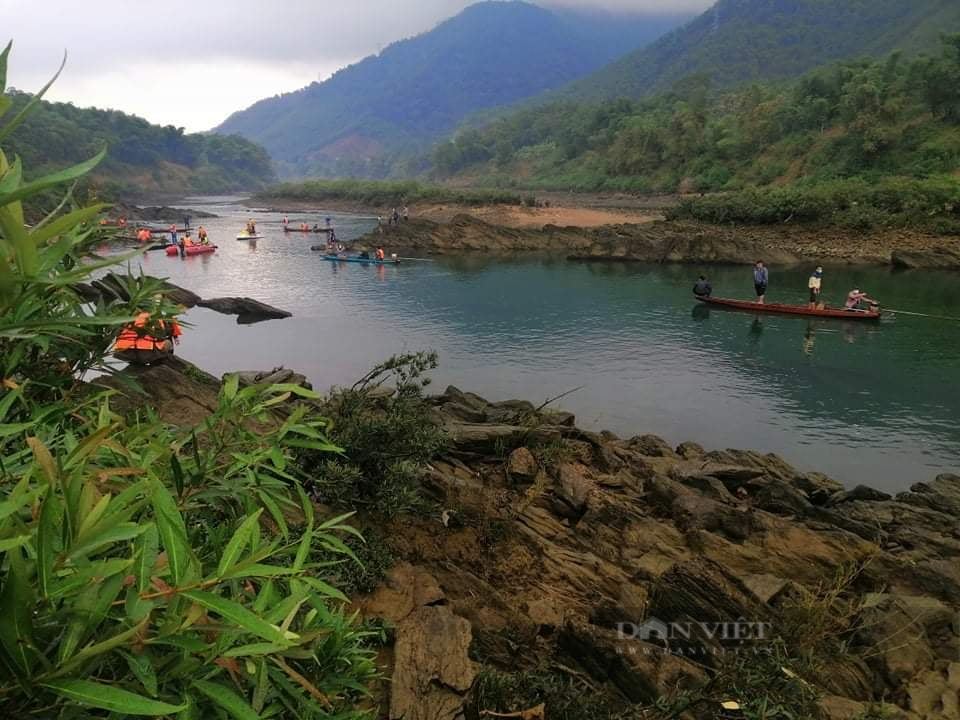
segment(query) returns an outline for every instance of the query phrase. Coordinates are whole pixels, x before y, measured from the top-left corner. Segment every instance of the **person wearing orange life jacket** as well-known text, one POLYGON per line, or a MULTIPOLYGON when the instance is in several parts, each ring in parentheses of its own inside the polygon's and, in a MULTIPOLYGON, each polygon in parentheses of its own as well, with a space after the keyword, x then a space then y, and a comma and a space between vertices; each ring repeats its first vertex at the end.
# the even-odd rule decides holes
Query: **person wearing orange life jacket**
POLYGON ((385 258, 385 253, 382 247, 378 247, 378 248, 375 253, 375 259, 379 261, 383 261, 385 258))
POLYGON ((198 239, 201 244, 205 245, 209 244, 208 238, 208 234, 205 228, 201 225, 198 229, 198 239))
POLYGON ((154 319, 149 312, 144 311, 138 314, 135 320, 122 329, 115 342, 113 351, 115 357, 133 364, 149 364, 157 362, 173 354, 174 344, 179 342, 182 331, 175 319, 154 319))

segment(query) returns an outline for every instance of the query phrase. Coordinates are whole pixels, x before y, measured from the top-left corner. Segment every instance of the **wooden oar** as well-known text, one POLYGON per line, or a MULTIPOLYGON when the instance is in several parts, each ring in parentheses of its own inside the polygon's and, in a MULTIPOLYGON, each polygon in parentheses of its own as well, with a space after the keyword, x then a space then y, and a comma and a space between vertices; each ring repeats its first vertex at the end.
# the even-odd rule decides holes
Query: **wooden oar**
POLYGON ((955 317, 935 315, 887 308, 884 308, 882 312, 886 312, 899 314, 936 319, 960 322, 960 317, 955 317))

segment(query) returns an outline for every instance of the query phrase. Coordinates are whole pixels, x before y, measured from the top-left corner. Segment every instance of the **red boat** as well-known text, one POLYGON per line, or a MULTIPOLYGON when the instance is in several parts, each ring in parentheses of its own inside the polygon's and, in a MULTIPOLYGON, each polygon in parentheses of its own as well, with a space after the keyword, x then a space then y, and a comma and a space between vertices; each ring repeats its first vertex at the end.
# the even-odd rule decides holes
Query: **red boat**
MULTIPOLYGON (((186 255, 193 255, 211 253, 217 249, 217 245, 191 245, 185 247, 184 251, 186 255)), ((174 245, 169 245, 165 251, 168 256, 176 256, 179 252, 178 246, 174 245)))
POLYGON ((806 306, 755 302, 711 297, 695 296, 697 300, 711 305, 761 313, 785 314, 851 320, 878 320, 881 316, 880 311, 870 311, 850 310, 831 308, 811 309, 806 306))

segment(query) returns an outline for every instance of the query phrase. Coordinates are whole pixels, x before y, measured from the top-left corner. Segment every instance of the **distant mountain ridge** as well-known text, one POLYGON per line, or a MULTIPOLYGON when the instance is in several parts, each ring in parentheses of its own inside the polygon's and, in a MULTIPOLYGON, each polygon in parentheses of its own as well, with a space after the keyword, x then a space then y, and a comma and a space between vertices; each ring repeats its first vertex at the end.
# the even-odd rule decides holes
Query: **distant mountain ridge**
POLYGON ((400 152, 425 144, 453 130, 464 117, 475 111, 507 105, 557 87, 603 66, 614 58, 663 34, 686 18, 677 15, 661 17, 613 16, 547 10, 525 2, 480 2, 422 35, 392 44, 377 55, 369 57, 299 91, 265 99, 230 116, 215 132, 236 133, 262 144, 290 174, 379 176, 400 152))
POLYGON ((636 98, 669 89, 675 82, 691 74, 709 74, 715 87, 753 80, 772 80, 796 77, 814 68, 836 60, 866 55, 878 56, 900 49, 910 53, 928 49, 936 51, 940 33, 960 31, 960 0, 721 0, 693 21, 556 92, 555 96, 585 100, 636 98))

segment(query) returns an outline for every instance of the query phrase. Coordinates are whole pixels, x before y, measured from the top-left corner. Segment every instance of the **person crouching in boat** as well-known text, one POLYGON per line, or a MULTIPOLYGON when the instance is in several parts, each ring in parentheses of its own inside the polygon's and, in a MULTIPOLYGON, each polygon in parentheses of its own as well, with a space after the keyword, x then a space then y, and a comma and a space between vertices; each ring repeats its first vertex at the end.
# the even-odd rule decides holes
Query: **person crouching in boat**
POLYGON ((375 259, 378 261, 385 261, 385 252, 382 247, 378 247, 375 253, 375 259))
POLYGON ((198 229, 198 240, 201 245, 209 245, 208 234, 204 227, 201 225, 198 229))
POLYGON ((849 311, 862 311, 867 310, 871 312, 876 312, 879 308, 879 303, 869 297, 867 293, 857 289, 853 289, 848 294, 845 303, 845 309, 849 311), (865 309, 864 305, 868 306, 865 309))
POLYGON ((810 292, 808 305, 808 309, 817 309, 820 305, 822 285, 822 278, 823 270, 822 266, 817 266, 811 275, 808 281, 808 288, 810 292))
POLYGON ((146 365, 153 364, 173 355, 174 347, 182 333, 181 328, 174 318, 166 319, 152 317, 150 313, 145 311, 138 314, 135 320, 122 329, 115 342, 113 352, 114 356, 128 363, 146 365))
POLYGON ((698 297, 710 297, 712 293, 712 287, 705 275, 700 275, 693 288, 693 294, 698 297))

